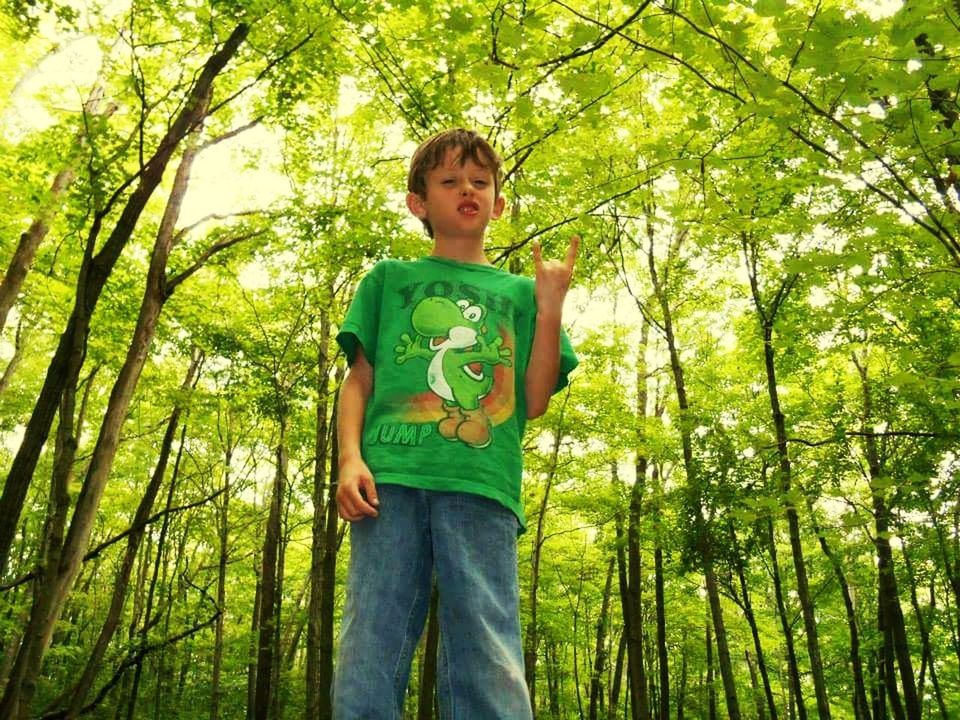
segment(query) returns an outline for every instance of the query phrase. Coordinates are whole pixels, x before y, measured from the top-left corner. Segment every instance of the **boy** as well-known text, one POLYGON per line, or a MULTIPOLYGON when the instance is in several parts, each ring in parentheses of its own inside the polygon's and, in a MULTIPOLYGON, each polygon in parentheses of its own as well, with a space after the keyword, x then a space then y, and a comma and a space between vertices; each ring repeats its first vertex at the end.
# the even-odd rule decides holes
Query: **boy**
POLYGON ((351 365, 342 387, 338 414, 339 480, 336 498, 340 516, 351 523, 351 560, 334 689, 334 718, 400 718, 411 661, 425 621, 435 572, 440 595, 439 699, 442 718, 472 720, 531 718, 520 640, 516 537, 526 526, 520 499, 521 440, 526 419, 544 414, 552 393, 564 386, 577 361, 561 326, 562 305, 572 276, 579 238, 572 238, 565 261, 543 261, 539 245, 534 245, 535 283, 490 265, 483 248, 485 228, 504 211, 499 157, 482 136, 457 128, 426 140, 414 154, 408 177, 407 205, 433 240, 433 254, 415 261, 381 261, 363 279, 337 338, 351 365))

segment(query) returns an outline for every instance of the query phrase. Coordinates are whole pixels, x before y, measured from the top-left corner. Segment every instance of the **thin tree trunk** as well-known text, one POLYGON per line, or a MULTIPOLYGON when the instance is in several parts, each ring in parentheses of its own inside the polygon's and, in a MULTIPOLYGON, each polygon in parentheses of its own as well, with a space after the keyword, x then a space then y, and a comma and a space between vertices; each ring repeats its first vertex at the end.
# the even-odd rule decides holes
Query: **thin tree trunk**
POLYGON ((792 466, 789 454, 785 417, 781 406, 777 381, 773 335, 776 318, 782 304, 795 285, 797 275, 791 275, 782 281, 774 298, 766 308, 762 298, 757 275, 758 267, 756 246, 752 246, 745 232, 741 236, 755 308, 762 333, 764 360, 768 394, 777 443, 779 485, 778 490, 785 509, 788 525, 790 544, 796 579, 796 590, 803 620, 808 653, 818 712, 819 720, 830 720, 831 712, 824 676, 816 620, 803 551, 798 512, 791 499, 792 484, 792 466))
POLYGON ((327 468, 330 461, 328 450, 329 425, 328 418, 329 377, 330 373, 329 350, 330 320, 327 311, 322 311, 320 319, 320 341, 317 366, 318 396, 316 410, 316 426, 314 448, 313 499, 313 510, 310 579, 310 593, 308 610, 306 671, 305 675, 306 691, 305 720, 314 720, 318 715, 321 703, 320 664, 320 638, 322 595, 323 556, 326 536, 325 523, 327 509, 325 501, 328 475, 327 468))
MULTIPOLYGON (((726 705, 730 720, 740 720, 741 715, 716 575, 713 564, 713 547, 708 535, 708 529, 703 507, 701 481, 695 462, 689 417, 690 409, 683 370, 673 328, 672 313, 666 290, 660 280, 654 256, 652 220, 648 214, 648 236, 650 245, 647 252, 648 266, 653 287, 662 312, 664 336, 667 344, 680 417, 678 423, 680 430, 684 464, 689 492, 693 493, 695 531, 703 569, 709 604, 716 636, 718 663, 723 682, 726 705)), ((675 238, 676 242, 671 251, 671 256, 678 248, 684 237, 682 233, 675 238)))
POLYGON ((706 683, 708 698, 708 716, 709 720, 717 720, 717 703, 714 674, 713 655, 713 642, 711 636, 711 626, 708 622, 705 627, 706 659, 706 683))
POLYGON ((439 594, 435 582, 432 588, 427 629, 423 652, 418 699, 417 720, 434 720, 434 699, 436 694, 437 670, 437 656, 439 644, 439 623, 438 616, 439 594))
POLYGON ((669 720, 670 714, 670 687, 669 660, 666 637, 663 549, 658 538, 654 551, 657 640, 660 689, 659 720, 669 720))
MULTIPOLYGON (((934 653, 930 644, 929 631, 926 620, 920 606, 918 598, 915 572, 906 547, 902 544, 901 551, 906 567, 908 580, 910 587, 911 602, 920 633, 924 660, 929 663, 930 676, 941 717, 949 717, 946 707, 940 685, 936 674, 934 653)), ((924 694, 923 671, 921 670, 918 686, 918 695, 922 698, 924 694)), ((934 610, 933 603, 936 596, 931 591, 931 610, 934 610)))
MULTIPOLYGON (((741 549, 734 530, 731 524, 730 533, 735 555, 735 563, 740 586, 744 614, 750 628, 756 655, 756 670, 750 662, 749 651, 745 651, 747 660, 754 683, 754 691, 757 691, 755 674, 758 669, 762 682, 762 697, 770 714, 771 720, 777 720, 777 712, 766 664, 758 627, 749 594, 744 565, 741 549)), ((765 715, 762 701, 758 707, 758 715, 765 715)))
POLYGON ((766 720, 766 708, 764 696, 764 692, 760 687, 757 680, 757 671, 751 658, 749 650, 744 650, 745 658, 751 680, 751 687, 753 691, 757 720, 766 720))
POLYGON ((247 720, 253 720, 256 695, 257 677, 257 633, 260 622, 260 616, 263 611, 262 594, 262 582, 260 576, 261 569, 259 559, 254 557, 255 591, 250 631, 251 643, 249 654, 247 670, 247 692, 246 715, 247 720))
MULTIPOLYGON (((44 382, 7 477, 0 500, 0 577, 4 573, 15 531, 32 478, 64 389, 75 385, 85 357, 86 341, 91 318, 104 286, 135 229, 141 213, 161 180, 167 164, 181 140, 200 123, 205 114, 214 80, 236 53, 251 28, 241 22, 219 50, 210 57, 194 83, 178 116, 172 123, 153 156, 143 166, 137 187, 130 196, 110 235, 96 255, 94 248, 104 220, 112 210, 112 203, 96 214, 89 232, 79 273, 74 307, 47 371, 44 382)), ((20 684, 18 680, 6 686, 5 700, 0 701, 0 716, 14 717, 19 702, 20 684)), ((99 474, 100 463, 92 463, 99 474)))
MULTIPOLYGON (((135 634, 134 644, 142 649, 149 645, 149 630, 160 621, 160 610, 155 615, 154 610, 162 582, 161 573, 165 576, 169 558, 168 553, 168 540, 170 533, 171 516, 166 513, 157 540, 150 582, 147 588, 141 623, 135 634)), ((135 716, 143 670, 143 663, 147 653, 137 653, 137 658, 133 664, 133 673, 126 711, 126 720, 133 720, 135 716)), ((178 480, 177 465, 176 465, 166 494, 165 509, 169 510, 172 507, 178 480)))
POLYGON ((563 435, 565 409, 570 395, 569 386, 559 413, 558 426, 555 430, 550 463, 538 512, 536 533, 532 548, 529 600, 530 618, 527 624, 524 642, 525 677, 534 714, 536 713, 536 677, 539 641, 538 612, 539 571, 545 536, 545 523, 551 489, 555 478, 560 447, 563 435))
MULTIPOLYGON (((120 440, 120 432, 147 356, 161 310, 169 296, 166 285, 166 265, 175 237, 174 230, 189 180, 190 171, 196 151, 192 143, 185 151, 157 234, 137 323, 123 364, 112 389, 107 408, 63 546, 53 573, 37 586, 38 598, 37 611, 32 614, 27 633, 0 705, 0 716, 27 718, 41 664, 67 597, 79 571, 120 440)), ((63 438, 66 443, 64 457, 55 462, 54 483, 67 474, 76 445, 75 439, 63 438)), ((69 405, 61 411, 72 414, 73 383, 69 383, 59 395, 69 405)), ((201 99, 195 110, 202 117, 209 101, 209 94, 201 99)))
POLYGON ((277 465, 271 497, 263 547, 261 576, 262 580, 260 620, 258 630, 257 671, 256 690, 254 698, 254 720, 269 720, 272 694, 273 664, 278 660, 275 656, 275 633, 277 621, 278 583, 278 569, 281 526, 281 512, 286 491, 287 459, 286 436, 286 417, 281 417, 279 421, 280 436, 276 453, 277 465))
MULTIPOLYGON (((890 512, 882 489, 884 476, 882 461, 875 437, 869 433, 873 418, 872 399, 872 388, 869 380, 867 366, 854 355, 853 360, 861 378, 862 400, 862 422, 864 433, 864 451, 867 459, 876 529, 874 543, 876 548, 878 564, 877 568, 879 601, 883 614, 885 630, 892 643, 902 687, 904 709, 908 720, 921 720, 922 710, 916 686, 906 629, 899 596, 892 549, 890 543, 890 512)), ((895 691, 896 685, 894 677, 888 677, 888 688, 895 691)), ((888 662, 887 670, 893 670, 888 662)))
POLYGON ((615 720, 620 706, 620 697, 623 679, 627 641, 626 632, 621 632, 618 644, 618 649, 613 672, 608 703, 608 707, 607 720, 615 720))
POLYGON ((228 416, 228 425, 225 436, 221 430, 221 441, 224 451, 224 462, 223 497, 217 512, 217 526, 219 547, 218 560, 217 592, 216 600, 219 613, 215 622, 214 649, 212 667, 210 720, 220 720, 220 708, 224 692, 221 683, 224 643, 226 591, 226 577, 230 551, 229 542, 229 508, 231 488, 232 461, 235 445, 232 429, 229 425, 230 420, 228 416))
POLYGON ((612 557, 609 561, 600 612, 597 622, 596 638, 593 671, 591 675, 588 716, 589 720, 598 720, 602 703, 603 693, 602 678, 607 669, 607 633, 612 582, 616 559, 612 557))
POLYGON ((794 644, 793 631, 789 621, 783 590, 773 521, 773 517, 767 517, 768 550, 770 554, 777 612, 785 642, 785 652, 788 666, 789 688, 793 701, 789 703, 790 707, 796 707, 796 713, 800 720, 807 720, 807 713, 803 698, 801 682, 794 644))
POLYGON ((814 513, 812 505, 808 498, 808 511, 813 523, 813 528, 817 536, 822 551, 830 562, 839 586, 844 603, 848 628, 850 636, 850 658, 854 682, 854 694, 852 700, 855 720, 871 720, 870 704, 867 699, 865 678, 862 664, 859 631, 852 594, 845 573, 839 560, 831 549, 814 513))
MULTIPOLYGON (((121 615, 134 565, 146 527, 146 522, 150 515, 166 473, 166 469, 183 408, 181 404, 177 404, 172 411, 161 445, 158 461, 151 478, 145 489, 134 517, 124 553, 115 581, 110 605, 101 630, 79 679, 70 692, 68 700, 66 717, 70 720, 77 717, 85 702, 86 698, 101 667, 104 655, 121 620, 121 615)), ((195 352, 182 387, 185 392, 193 386, 203 357, 201 353, 195 352)), ((181 435, 181 449, 185 439, 181 435)))
POLYGON ((24 328, 24 317, 21 315, 18 320, 16 329, 14 334, 13 343, 14 352, 7 364, 0 378, 0 395, 2 395, 8 388, 15 372, 24 357, 25 349, 27 343, 26 332, 24 328))
MULTIPOLYGON (((321 597, 320 614, 319 659, 319 685, 320 691, 318 720, 331 720, 332 716, 331 692, 333 683, 334 665, 334 595, 335 591, 337 559, 339 547, 338 518, 335 498, 339 474, 338 464, 332 460, 326 500, 327 514, 324 526, 325 535, 324 539, 320 593, 321 597)), ((335 432, 330 432, 330 457, 334 460, 338 455, 338 440, 335 432)), ((334 384, 339 389, 344 375, 344 367, 338 366, 334 384)), ((333 418, 337 417, 339 393, 335 393, 333 404, 333 418)), ((331 426, 336 427, 335 421, 331 426)))
MULTIPOLYGON (((647 720, 650 716, 643 642, 642 587, 640 536, 640 522, 648 462, 648 458, 641 448, 643 443, 642 430, 638 430, 635 464, 635 481, 631 489, 626 534, 626 558, 622 541, 617 544, 617 556, 620 568, 618 575, 621 604, 627 643, 627 667, 633 720, 647 720)), ((646 417, 648 401, 647 382, 646 351, 649 335, 649 323, 644 322, 641 327, 636 375, 637 379, 637 394, 636 415, 638 419, 646 417)), ((618 527, 618 541, 622 532, 618 527)), ((615 464, 612 469, 615 475, 617 471, 615 464)), ((637 425, 642 428, 642 423, 638 421, 637 425)))
POLYGON ((687 665, 686 639, 684 636, 684 642, 682 646, 681 661, 681 673, 680 684, 678 690, 676 702, 677 710, 677 720, 684 720, 684 708, 686 696, 687 678, 688 680, 687 665))

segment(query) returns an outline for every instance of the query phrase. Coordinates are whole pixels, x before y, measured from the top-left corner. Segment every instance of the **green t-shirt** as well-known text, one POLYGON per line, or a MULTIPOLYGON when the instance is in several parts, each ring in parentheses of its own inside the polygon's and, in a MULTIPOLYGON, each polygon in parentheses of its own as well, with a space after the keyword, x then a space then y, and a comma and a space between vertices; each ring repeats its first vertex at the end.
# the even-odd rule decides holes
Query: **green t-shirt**
MULTIPOLYGON (((521 442, 526 420, 524 380, 531 349, 536 316, 533 280, 491 266, 462 263, 434 256, 412 261, 379 261, 361 281, 337 339, 352 364, 359 343, 374 370, 373 391, 366 408, 361 452, 376 481, 424 489, 473 493, 497 500, 516 514, 523 530, 526 524, 521 501, 521 442)), ((566 334, 561 332, 560 374, 555 392, 565 386, 577 360, 566 334)))

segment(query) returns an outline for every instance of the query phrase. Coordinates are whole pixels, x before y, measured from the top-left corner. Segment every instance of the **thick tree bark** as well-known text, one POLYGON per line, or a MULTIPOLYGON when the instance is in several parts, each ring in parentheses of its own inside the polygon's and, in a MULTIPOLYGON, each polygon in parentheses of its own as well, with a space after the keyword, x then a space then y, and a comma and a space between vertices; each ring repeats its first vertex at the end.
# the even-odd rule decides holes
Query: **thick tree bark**
MULTIPOLYGON (((94 248, 109 207, 95 215, 88 237, 78 278, 75 304, 47 371, 40 393, 9 471, 0 500, 0 577, 5 570, 10 549, 26 495, 64 389, 75 385, 83 363, 90 321, 105 284, 135 229, 141 213, 161 180, 166 167, 180 141, 198 126, 205 114, 214 81, 237 51, 249 32, 249 25, 239 24, 220 49, 210 57, 194 83, 179 114, 170 125, 153 156, 143 166, 136 189, 132 192, 110 235, 99 252, 94 255, 94 248)), ((0 709, 11 709, 0 702, 0 709)))

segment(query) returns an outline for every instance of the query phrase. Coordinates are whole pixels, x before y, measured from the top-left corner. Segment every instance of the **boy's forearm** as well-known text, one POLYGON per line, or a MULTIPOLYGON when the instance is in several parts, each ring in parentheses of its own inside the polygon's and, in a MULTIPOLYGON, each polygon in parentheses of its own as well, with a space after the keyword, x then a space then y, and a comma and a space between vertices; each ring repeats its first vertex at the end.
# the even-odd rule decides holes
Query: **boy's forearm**
POLYGON ((525 377, 525 385, 527 417, 532 419, 543 415, 546 411, 552 394, 558 380, 560 367, 560 346, 561 312, 552 310, 538 310, 531 352, 525 377))
POLYGON ((372 374, 369 364, 364 360, 357 359, 350 369, 341 387, 339 401, 337 421, 338 445, 338 463, 342 464, 345 460, 361 458, 361 442, 364 417, 367 403, 372 387, 372 374))

